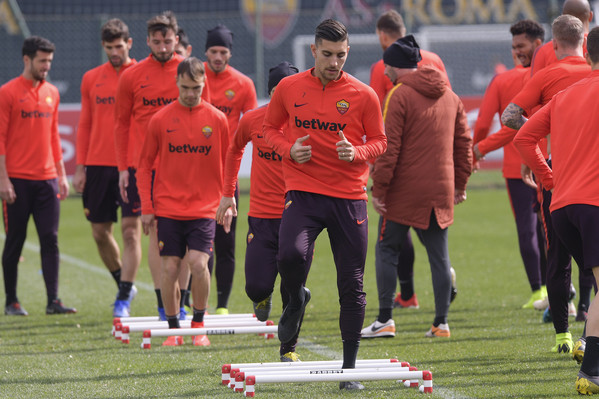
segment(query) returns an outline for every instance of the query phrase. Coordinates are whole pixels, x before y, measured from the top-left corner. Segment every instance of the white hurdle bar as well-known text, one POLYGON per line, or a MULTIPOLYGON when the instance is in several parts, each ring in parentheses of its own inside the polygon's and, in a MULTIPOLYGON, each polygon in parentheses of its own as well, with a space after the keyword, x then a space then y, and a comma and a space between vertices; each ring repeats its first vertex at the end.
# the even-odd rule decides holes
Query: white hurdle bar
POLYGON ((429 370, 421 371, 394 371, 372 372, 360 372, 360 369, 343 369, 341 374, 338 370, 333 370, 332 373, 320 374, 295 374, 289 375, 265 374, 249 375, 246 377, 243 372, 237 374, 236 379, 245 379, 245 387, 244 396, 249 397, 255 397, 255 384, 276 383, 307 382, 355 381, 357 380, 364 381, 387 380, 423 380, 423 384, 419 391, 426 393, 432 393, 432 374, 429 370))
MULTIPOLYGON (((116 331, 115 326, 120 323, 121 324, 126 324, 146 322, 161 322, 160 318, 157 316, 144 316, 140 317, 113 317, 113 325, 111 335, 115 336, 116 331)), ((254 314, 250 313, 245 313, 241 314, 237 314, 217 315, 209 314, 204 316, 205 321, 211 320, 236 319, 253 319, 257 320, 254 314)), ((193 315, 186 315, 186 320, 192 320, 193 315)))
MULTIPOLYGON (((242 393, 246 376, 253 375, 287 375, 336 374, 360 372, 382 372, 391 370, 394 371, 418 371, 417 368, 409 366, 409 363, 390 363, 376 363, 356 364, 355 369, 342 369, 342 364, 326 366, 318 366, 310 365, 282 368, 271 367, 255 368, 235 368, 231 370, 228 387, 242 393)), ((418 388, 418 379, 404 381, 405 386, 409 387, 418 388)))
MULTIPOLYGON (((129 344, 129 333, 136 332, 142 332, 151 329, 169 329, 168 322, 159 321, 161 322, 155 322, 124 324, 119 323, 115 325, 115 338, 126 344, 129 344)), ((259 321, 256 319, 232 319, 230 320, 210 320, 204 322, 204 328, 211 328, 234 327, 251 326, 262 326, 275 325, 270 319, 264 322, 259 321)), ((181 328, 191 328, 191 320, 186 320, 184 321, 180 321, 181 328)), ((270 339, 275 337, 266 337, 270 339)))
POLYGON ((161 330, 152 329, 144 331, 143 334, 142 349, 151 349, 151 337, 158 337, 181 336, 212 335, 223 335, 246 334, 266 334, 267 338, 277 333, 278 327, 279 326, 274 325, 270 326, 256 326, 213 328, 185 328, 161 330))
MULTIPOLYGON (((221 368, 221 381, 223 385, 228 385, 231 381, 231 373, 233 369, 242 370, 240 369, 257 368, 276 368, 283 369, 308 366, 313 367, 320 367, 324 368, 329 367, 342 366, 343 362, 342 360, 331 360, 329 361, 314 361, 292 362, 275 362, 253 363, 238 363, 224 364, 221 368)), ((408 367, 411 365, 407 362, 403 362, 396 359, 391 358, 389 359, 360 359, 356 360, 356 367, 366 367, 370 366, 375 367, 391 363, 397 366, 404 367, 408 367)))

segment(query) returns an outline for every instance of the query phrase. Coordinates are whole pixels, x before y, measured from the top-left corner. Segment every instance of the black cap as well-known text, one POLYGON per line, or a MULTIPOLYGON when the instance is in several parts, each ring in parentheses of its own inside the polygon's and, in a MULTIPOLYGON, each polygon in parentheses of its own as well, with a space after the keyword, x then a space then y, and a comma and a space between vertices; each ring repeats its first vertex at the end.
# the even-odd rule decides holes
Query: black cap
POLYGON ((278 85, 279 82, 285 77, 295 74, 299 72, 298 68, 286 61, 283 61, 274 67, 270 68, 269 72, 268 87, 268 93, 270 94, 273 88, 278 85))
POLYGON ((413 35, 408 35, 395 42, 384 51, 383 58, 384 63, 393 67, 402 68, 417 68, 417 64, 422 58, 420 54, 420 49, 413 35))
POLYGON ((233 39, 233 33, 225 26, 220 24, 215 27, 207 32, 206 45, 206 50, 213 46, 222 46, 226 47, 230 50, 232 49, 233 39))

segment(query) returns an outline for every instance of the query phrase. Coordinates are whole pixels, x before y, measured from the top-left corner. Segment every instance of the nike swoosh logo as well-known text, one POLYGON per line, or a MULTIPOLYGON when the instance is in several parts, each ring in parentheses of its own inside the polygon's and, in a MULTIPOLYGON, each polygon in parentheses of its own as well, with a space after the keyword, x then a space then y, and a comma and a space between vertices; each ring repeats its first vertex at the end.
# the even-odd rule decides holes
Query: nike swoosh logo
POLYGON ((141 208, 132 208, 132 212, 135 213, 141 212, 141 208))
POLYGON ((308 103, 299 104, 295 103, 294 102, 294 107, 301 107, 307 105, 308 103))
POLYGON ((375 327, 374 324, 371 328, 371 331, 374 332, 376 332, 382 329, 383 328, 387 327, 387 326, 383 324, 384 325, 378 326, 380 327, 375 327))
POLYGON ((144 89, 142 88, 146 88, 152 85, 150 84, 146 84, 148 85, 140 85, 140 88, 144 89))
POLYGON ((22 103, 27 101, 27 98, 23 98, 25 99, 21 99, 18 101, 22 103))
POLYGON ((357 224, 360 225, 364 223, 367 219, 364 219, 360 220, 356 220, 357 224))
POLYGON ((258 133, 257 138, 264 138, 264 136, 263 135, 259 135, 258 133))
POLYGON ((171 133, 176 131, 176 129, 170 130, 172 129, 166 129, 167 134, 168 133, 171 133))
POLYGON ((103 83, 99 83, 101 84, 97 84, 94 86, 99 87, 100 87, 104 85, 103 83))

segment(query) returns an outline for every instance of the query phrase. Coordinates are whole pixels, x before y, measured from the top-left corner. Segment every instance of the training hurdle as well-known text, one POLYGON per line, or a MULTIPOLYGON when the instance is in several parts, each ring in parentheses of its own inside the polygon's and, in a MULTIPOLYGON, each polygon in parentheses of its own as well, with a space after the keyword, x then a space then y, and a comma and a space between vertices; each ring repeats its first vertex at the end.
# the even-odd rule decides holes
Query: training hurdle
MULTIPOLYGON (((143 316, 141 317, 114 317, 112 325, 111 335, 116 336, 116 325, 119 324, 146 323, 157 322, 162 322, 158 316, 143 316)), ((244 313, 242 314, 212 315, 212 314, 204 316, 204 321, 219 320, 225 320, 252 319, 257 320, 254 314, 250 313, 244 313)), ((193 319, 193 315, 186 315, 185 321, 193 319)))
POLYGON ((143 332, 142 349, 151 349, 151 337, 158 337, 181 336, 210 335, 223 335, 246 334, 266 334, 266 338, 274 337, 279 327, 275 325, 266 325, 264 326, 227 327, 221 328, 189 328, 169 329, 165 330, 155 329, 146 330, 143 332))
MULTIPOLYGON (((129 344, 129 334, 133 332, 143 332, 147 330, 164 330, 169 329, 168 322, 154 322, 150 323, 117 324, 115 327, 116 331, 120 331, 121 334, 115 334, 115 338, 125 344, 129 344), (120 335, 120 338, 116 336, 120 335)), ((262 322, 255 319, 233 319, 229 320, 221 320, 223 321, 214 320, 204 321, 204 328, 226 328, 233 327, 256 326, 270 326, 275 325, 273 321, 269 320, 262 322)), ((183 321, 180 321, 180 328, 191 328, 191 320, 187 320, 183 321)), ((267 336, 266 339, 274 338, 274 334, 273 336, 267 336)))
MULTIPOLYGON (((300 367, 304 367, 308 365, 312 367, 328 367, 341 366, 344 362, 341 360, 331 360, 329 361, 315 361, 293 362, 265 362, 261 363, 257 362, 253 363, 238 363, 224 364, 221 368, 221 381, 223 385, 228 385, 230 381, 230 374, 233 369, 264 368, 278 368, 282 369, 300 367)), ((390 364, 398 365, 401 367, 408 367, 411 365, 407 362, 403 362, 393 358, 389 359, 360 359, 356 360, 356 367, 362 366, 362 367, 370 365, 374 367, 380 365, 390 364)))
MULTIPOLYGON (((255 397, 255 384, 278 383, 309 382, 335 382, 348 381, 403 380, 422 380, 423 384, 419 391, 426 393, 432 393, 432 373, 429 371, 408 371, 387 369, 386 371, 373 371, 376 369, 343 369, 341 370, 321 370, 320 372, 286 374, 258 374, 245 376, 243 372, 237 373, 236 379, 241 380, 245 379, 245 389, 243 392, 245 397, 255 397)), ((241 391, 236 387, 237 393, 241 391)))
MULTIPOLYGON (((399 363, 383 363, 376 363, 356 364, 355 369, 343 369, 341 364, 325 366, 306 365, 294 367, 273 367, 232 369, 230 373, 230 381, 228 386, 238 392, 242 392, 246 376, 254 375, 303 375, 326 374, 361 373, 377 373, 389 371, 418 371, 418 369, 410 366, 407 362, 399 363)), ((405 387, 411 387, 418 388, 418 379, 404 380, 405 387)), ((309 362, 300 362, 303 363, 311 363, 309 362)))

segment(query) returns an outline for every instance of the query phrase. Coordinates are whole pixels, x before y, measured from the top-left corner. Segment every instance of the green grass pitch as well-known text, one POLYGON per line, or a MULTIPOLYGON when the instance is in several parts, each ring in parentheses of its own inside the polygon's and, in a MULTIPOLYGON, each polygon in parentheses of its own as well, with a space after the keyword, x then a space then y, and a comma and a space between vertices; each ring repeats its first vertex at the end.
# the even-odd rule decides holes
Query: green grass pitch
MULTIPOLYGON (((161 338, 153 338, 151 350, 141 350, 141 334, 131 335, 131 345, 121 344, 110 336, 112 306, 117 287, 102 264, 92 239, 90 226, 84 219, 80 198, 74 197, 63 202, 59 242, 61 253, 60 295, 66 305, 78 307, 77 315, 45 316, 45 291, 40 273, 36 231, 31 227, 19 272, 18 292, 22 304, 30 313, 29 317, 0 317, 0 398, 154 398, 193 397, 230 398, 242 396, 220 385, 221 364, 235 362, 278 361, 278 339, 268 340, 252 335, 211 336, 211 347, 192 347, 187 336, 185 347, 161 348, 161 338)), ((445 398, 554 398, 575 396, 574 383, 578 366, 569 356, 553 354, 554 332, 552 325, 541 323, 541 312, 520 309, 529 297, 530 291, 519 254, 514 222, 500 174, 495 172, 478 172, 471 179, 467 201, 456 208, 455 223, 450 228, 450 254, 458 279, 458 296, 450 309, 449 320, 452 336, 448 339, 428 339, 424 337, 434 317, 432 286, 426 254, 418 240, 414 239, 416 251, 415 282, 421 309, 398 309, 393 312, 398 334, 392 339, 362 340, 358 358, 397 358, 433 372, 434 391, 432 397, 445 398)), ((307 309, 298 351, 303 361, 341 359, 342 348, 338 324, 338 297, 335 284, 335 271, 325 231, 318 240, 314 261, 307 284, 313 295, 307 309)), ((350 397, 360 398, 423 397, 420 393, 393 381, 364 382, 366 389, 360 392, 340 392, 336 383, 302 383, 256 386, 256 398, 295 398, 350 397)), ((242 196, 237 238, 237 268, 229 311, 236 313, 252 312, 252 306, 244 291, 243 267, 248 199, 247 194, 242 196)), ((373 251, 378 216, 370 210, 370 240, 365 279, 367 298, 365 326, 373 321, 378 309, 373 251)), ((155 298, 145 256, 138 277, 139 293, 132 306, 133 315, 156 315, 155 298)), ((282 310, 277 287, 271 319, 277 322, 282 310)), ((570 319, 573 338, 579 338, 583 325, 570 319)), ((215 310, 214 280, 209 310, 215 310)), ((577 269, 572 277, 577 282, 577 269)))

